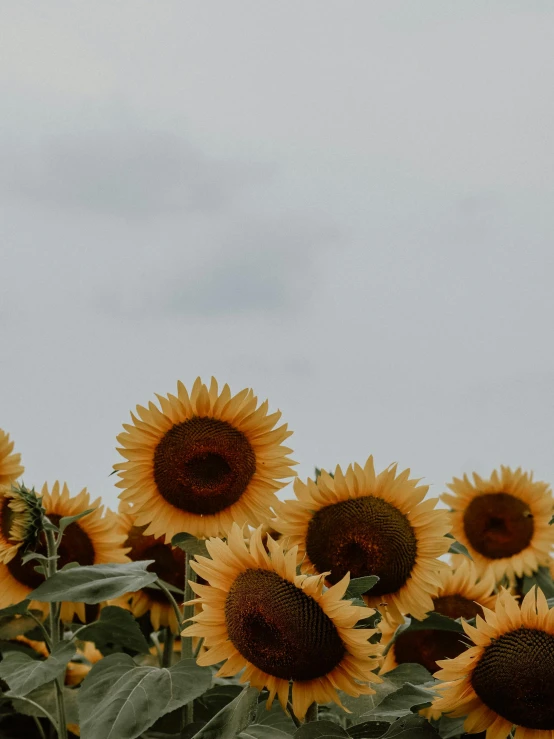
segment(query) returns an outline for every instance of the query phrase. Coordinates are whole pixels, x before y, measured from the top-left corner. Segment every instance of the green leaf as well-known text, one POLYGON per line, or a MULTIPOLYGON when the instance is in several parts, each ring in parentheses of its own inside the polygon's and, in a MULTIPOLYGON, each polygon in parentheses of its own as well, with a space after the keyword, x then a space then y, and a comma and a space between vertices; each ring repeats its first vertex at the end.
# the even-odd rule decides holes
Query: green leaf
POLYGON ((262 725, 273 728, 285 733, 293 734, 296 728, 294 723, 290 717, 283 710, 279 702, 275 700, 269 711, 266 707, 266 700, 258 703, 256 719, 256 725, 262 725))
POLYGON ((174 546, 179 548, 191 556, 198 555, 209 557, 206 546, 205 540, 201 539, 198 539, 192 535, 185 532, 181 532, 173 536, 171 543, 174 546))
MULTIPOLYGON (((226 684, 224 685, 215 685, 198 698, 195 704, 195 709, 194 713, 195 719, 207 722, 216 714, 238 696, 243 690, 242 686, 235 684, 226 684)), ((256 722, 260 723, 259 718, 256 722)))
POLYGON ((467 557, 471 560, 473 559, 467 548, 461 543, 456 540, 450 547, 448 551, 450 553, 457 554, 461 554, 467 557))
POLYGON ((553 515, 550 520, 549 523, 549 525, 552 525, 554 522, 554 515, 553 515))
POLYGON ((192 739, 234 739, 255 720, 259 691, 252 687, 245 687, 237 697, 214 716, 192 739))
POLYGON ((418 715, 399 719, 392 724, 387 732, 383 735, 382 739, 439 739, 439 735, 426 719, 418 715))
POLYGON ((293 735, 282 731, 274 727, 260 724, 253 724, 249 726, 238 735, 239 739, 292 739, 293 735))
POLYGON ((136 653, 149 653, 149 648, 148 644, 132 614, 125 609, 115 606, 106 606, 101 610, 99 620, 90 624, 79 632, 78 638, 87 641, 92 641, 104 656, 127 649, 136 653))
MULTIPOLYGON (((44 555, 37 552, 30 552, 26 554, 21 558, 21 564, 26 564, 30 561, 37 559, 36 560, 44 562, 48 562, 50 558, 44 555)), ((53 559, 60 559, 56 555, 53 559)))
POLYGON ((371 685, 376 693, 369 695, 361 695, 357 699, 339 690, 339 695, 341 702, 352 715, 351 717, 354 721, 370 714, 381 704, 385 697, 396 690, 398 687, 384 676, 382 683, 371 685))
POLYGON ((437 723, 436 727, 441 738, 444 739, 452 739, 465 733, 463 727, 465 720, 465 716, 458 718, 451 718, 443 715, 437 723))
POLYGON ((412 709, 419 708, 431 703, 434 697, 433 693, 423 687, 406 683, 396 691, 387 695, 377 708, 370 715, 376 718, 376 720, 392 720, 412 713, 412 709))
POLYGON ((370 575, 368 576, 351 579, 344 598, 359 598, 361 597, 375 586, 379 580, 379 577, 374 575, 370 575))
POLYGON ((435 684, 436 682, 429 671, 422 665, 415 663, 405 663, 399 665, 395 668, 386 674, 386 679, 398 687, 402 687, 406 683, 410 683, 414 685, 431 684, 435 684))
POLYGON ((73 523, 95 511, 97 508, 92 508, 84 511, 75 515, 71 516, 62 517, 58 524, 59 533, 63 533, 66 528, 73 523))
POLYGON ((155 581, 157 577, 156 573, 148 572, 146 568, 155 560, 142 561, 117 564, 101 564, 78 567, 58 572, 49 578, 30 594, 28 598, 46 602, 59 602, 64 601, 83 602, 89 604, 94 604, 120 596, 128 592, 135 592, 155 581))
POLYGON ((13 697, 25 696, 35 689, 44 684, 64 675, 67 664, 75 654, 75 646, 70 642, 60 642, 54 649, 49 657, 43 661, 37 661, 25 654, 17 652, 8 653, 0 663, 0 677, 6 681, 10 689, 8 696, 13 697))
POLYGON ((294 735, 294 739, 327 739, 344 738, 348 739, 349 735, 348 732, 335 722, 323 720, 325 721, 315 721, 304 724, 298 728, 294 735))
POLYGON ((8 616, 0 617, 0 639, 10 640, 31 630, 36 626, 36 622, 30 614, 15 614, 12 616, 8 616))
POLYGON ((0 618, 17 614, 23 614, 27 612, 30 601, 29 599, 25 599, 25 600, 13 605, 0 610, 0 618))
POLYGON ((552 578, 548 567, 539 567, 537 571, 530 576, 524 576, 522 586, 523 594, 525 594, 535 585, 542 590, 547 599, 554 597, 554 582, 552 578))
POLYGON ((376 721, 368 721, 349 727, 348 731, 349 736, 353 739, 377 739, 385 734, 390 726, 390 722, 376 721))
MULTIPOLYGON (((57 701, 56 690, 54 682, 49 682, 37 688, 25 697, 32 700, 39 705, 38 707, 31 704, 21 698, 12 698, 12 704, 17 712, 29 716, 46 717, 46 713, 40 710, 41 706, 55 718, 57 718, 57 701)), ((64 686, 64 703, 67 723, 78 723, 78 718, 77 699, 78 691, 64 686)))
POLYGON ((129 655, 118 653, 107 656, 96 664, 85 678, 79 691, 79 711, 82 739, 135 739, 155 723, 158 718, 185 705, 204 693, 211 683, 211 671, 207 668, 200 668, 192 659, 179 662, 170 669, 146 666, 137 666, 129 655))

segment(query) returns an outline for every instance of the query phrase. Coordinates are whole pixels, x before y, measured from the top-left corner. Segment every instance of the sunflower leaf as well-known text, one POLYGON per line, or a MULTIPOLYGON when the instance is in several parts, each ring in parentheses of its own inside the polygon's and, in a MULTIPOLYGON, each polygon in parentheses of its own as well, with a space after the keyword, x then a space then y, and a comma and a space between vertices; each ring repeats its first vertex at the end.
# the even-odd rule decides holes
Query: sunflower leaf
POLYGON ((535 585, 542 590, 547 599, 554 597, 554 582, 548 567, 541 566, 530 576, 524 576, 523 578, 522 589, 524 595, 535 585))
POLYGON ((294 735, 294 739, 340 739, 344 738, 348 739, 349 733, 339 725, 332 721, 322 720, 324 721, 315 721, 304 724, 297 729, 294 735))
POLYGON ((352 726, 348 727, 348 735, 353 739, 377 739, 383 736, 390 727, 390 723, 381 721, 368 721, 352 726))
POLYGON ((191 739, 234 739, 255 720, 257 709, 257 704, 259 692, 256 688, 246 686, 237 697, 221 710, 198 732, 191 739))
POLYGON ((392 724, 388 730, 382 737, 382 739, 438 739, 440 735, 436 731, 427 720, 420 716, 415 715, 411 715, 404 718, 399 719, 392 724))
POLYGON ((453 718, 443 715, 435 725, 436 728, 442 739, 454 739, 454 737, 458 737, 464 733, 463 728, 465 720, 465 716, 457 718, 453 718))
POLYGON ((201 539, 198 539, 192 535, 185 532, 181 532, 173 536, 171 542, 172 546, 177 547, 192 556, 196 555, 209 556, 206 547, 205 540, 201 539))
POLYGON ((380 721, 393 720, 412 713, 413 708, 420 708, 431 703, 434 696, 433 692, 423 687, 406 683, 396 691, 386 696, 377 709, 371 712, 371 716, 380 721))
POLYGON ((53 650, 50 656, 45 661, 37 661, 25 654, 17 652, 7 653, 0 664, 0 677, 6 681, 10 689, 6 696, 11 697, 24 697, 40 686, 62 676, 65 672, 66 666, 75 653, 75 646, 70 642, 60 642, 53 650))
POLYGON ((344 598, 358 598, 360 597, 369 591, 378 583, 380 578, 374 575, 365 576, 351 579, 344 598))
POLYGON ((451 545, 448 551, 450 553, 457 554, 461 554, 467 557, 471 560, 473 559, 466 546, 456 540, 451 545))
MULTIPOLYGON (((57 705, 56 690, 54 682, 49 682, 37 688, 27 695, 26 698, 31 700, 38 705, 34 705, 21 698, 12 698, 12 705, 17 712, 28 716, 46 717, 45 710, 53 716, 57 716, 57 705)), ((77 697, 78 691, 64 687, 64 705, 67 723, 78 723, 77 697)))
POLYGON ((274 727, 260 724, 251 724, 237 736, 240 739, 292 739, 292 735, 274 727))
POLYGON ((87 641, 92 641, 104 656, 126 649, 134 653, 149 653, 149 648, 148 644, 132 614, 125 609, 115 606, 106 606, 101 610, 99 619, 79 631, 78 638, 87 641))
POLYGON ((0 610, 0 618, 17 614, 23 614, 27 612, 30 601, 29 599, 25 599, 25 600, 13 605, 0 610))
POLYGON ((148 729, 162 716, 183 706, 203 694, 211 683, 211 671, 207 668, 198 667, 193 659, 181 661, 169 669, 149 666, 137 666, 130 656, 118 653, 107 656, 96 664, 84 680, 78 696, 79 713, 82 739, 135 739, 148 729))
POLYGON ((157 578, 156 574, 145 569, 155 560, 147 560, 139 562, 99 564, 74 568, 57 572, 29 594, 29 598, 43 602, 58 602, 62 601, 83 602, 89 604, 96 604, 106 600, 115 598, 129 592, 134 592, 154 582, 157 578))
POLYGON ((35 619, 28 613, 16 614, 9 616, 0 617, 0 639, 10 640, 31 630, 37 625, 35 619))
POLYGON ((61 535, 67 527, 71 524, 95 511, 97 508, 92 508, 71 516, 62 517, 58 524, 58 528, 61 535))

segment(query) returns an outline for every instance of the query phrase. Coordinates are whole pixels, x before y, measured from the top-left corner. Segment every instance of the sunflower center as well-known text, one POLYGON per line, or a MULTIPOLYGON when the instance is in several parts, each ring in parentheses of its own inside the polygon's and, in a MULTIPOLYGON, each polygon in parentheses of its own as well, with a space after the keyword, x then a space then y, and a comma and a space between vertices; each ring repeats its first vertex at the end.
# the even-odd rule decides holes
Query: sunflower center
MULTIPOLYGON (((78 522, 72 522, 64 531, 58 550, 57 568, 60 569, 71 562, 76 562, 83 566, 94 565, 95 554, 94 547, 87 533, 79 526, 78 522)), ((42 575, 36 572, 34 568, 38 564, 35 559, 22 565, 20 557, 16 557, 7 564, 8 569, 14 578, 28 587, 35 589, 45 579, 42 575)), ((42 533, 35 551, 46 556, 47 550, 44 534, 42 533)), ((48 514, 48 518, 57 526, 62 516, 55 514, 48 514)))
POLYGON ((510 722, 530 729, 547 730, 554 730, 554 683, 552 679, 554 672, 554 636, 541 630, 523 627, 498 637, 485 649, 472 673, 471 682, 475 692, 485 705, 510 722))
POLYGON ((416 561, 417 549, 416 537, 407 517, 395 507, 381 498, 368 496, 359 498, 348 499, 321 509, 314 514, 310 521, 306 539, 306 550, 309 558, 319 572, 330 571, 329 581, 336 584, 348 571, 353 578, 376 574, 380 579, 371 591, 371 595, 379 596, 394 592, 401 588, 409 577, 416 561))
POLYGON ((154 456, 154 477, 158 490, 164 499, 174 506, 189 513, 213 515, 237 502, 246 490, 256 470, 256 456, 248 440, 244 434, 227 422, 216 419, 195 417, 172 427, 163 437, 156 448, 154 456))
MULTIPOLYGON (((468 645, 464 642, 465 634, 435 629, 426 629, 422 630, 402 632, 394 642, 394 655, 398 664, 407 663, 419 663, 432 673, 438 670, 437 660, 456 657, 466 650, 468 645)), ((477 614, 482 615, 482 610, 480 606, 459 594, 454 594, 435 598, 433 611, 454 619, 462 617, 469 619, 474 618, 477 614)))
POLYGON ((534 531, 534 522, 529 506, 525 502, 514 496, 504 492, 482 494, 474 498, 466 508, 463 519, 465 533, 472 547, 483 556, 492 559, 510 557, 522 551, 528 546, 532 539, 534 531))
POLYGON ((4 541, 8 542, 10 539, 10 532, 13 519, 13 512, 9 506, 9 499, 3 495, 0 499, 0 533, 4 541))
POLYGON ((287 680, 310 680, 326 675, 340 663, 347 651, 333 622, 316 601, 290 582, 271 571, 248 569, 238 576, 229 590, 225 605, 225 616, 229 638, 241 655, 258 668, 270 675, 287 680))

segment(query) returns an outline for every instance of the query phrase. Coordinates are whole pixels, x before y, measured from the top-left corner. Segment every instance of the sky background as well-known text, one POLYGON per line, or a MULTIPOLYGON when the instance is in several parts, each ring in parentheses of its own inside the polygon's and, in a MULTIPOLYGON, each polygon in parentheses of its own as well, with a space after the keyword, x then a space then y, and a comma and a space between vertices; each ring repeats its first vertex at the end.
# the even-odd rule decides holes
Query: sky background
POLYGON ((421 2, 325 0, 202 2, 135 0, 37 3, 21 0, 0 3, 0 100, 0 426, 10 433, 22 455, 27 485, 66 479, 73 493, 85 486, 113 507, 117 504, 111 465, 119 460, 115 438, 135 405, 212 374, 236 391, 250 385, 295 431, 290 441, 303 478, 317 466, 363 462, 373 452, 379 470, 394 460, 431 484, 437 495, 452 476, 475 469, 487 475, 499 463, 533 469, 539 479, 554 481, 554 53, 554 7, 551 0, 425 0, 421 2))

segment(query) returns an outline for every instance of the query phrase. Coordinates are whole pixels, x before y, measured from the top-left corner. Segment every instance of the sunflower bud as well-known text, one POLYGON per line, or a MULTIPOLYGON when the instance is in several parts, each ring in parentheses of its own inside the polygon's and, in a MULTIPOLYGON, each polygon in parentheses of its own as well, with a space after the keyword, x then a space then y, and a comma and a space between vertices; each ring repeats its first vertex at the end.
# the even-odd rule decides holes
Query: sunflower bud
POLYGON ((0 487, 0 562, 6 564, 13 559, 20 548, 24 550, 34 549, 42 530, 43 520, 45 513, 41 498, 36 492, 34 488, 28 489, 22 484, 14 484, 10 487, 4 486, 0 487))

